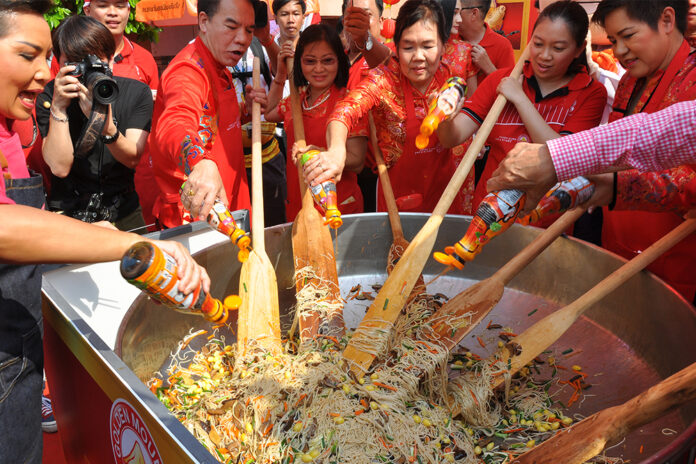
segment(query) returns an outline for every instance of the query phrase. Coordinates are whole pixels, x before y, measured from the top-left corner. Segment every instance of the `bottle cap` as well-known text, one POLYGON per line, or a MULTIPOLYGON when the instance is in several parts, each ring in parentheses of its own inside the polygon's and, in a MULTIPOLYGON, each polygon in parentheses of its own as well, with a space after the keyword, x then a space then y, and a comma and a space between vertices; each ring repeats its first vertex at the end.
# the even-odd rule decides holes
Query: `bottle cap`
POLYGON ((464 266, 464 264, 450 254, 439 252, 435 252, 433 255, 434 259, 441 264, 461 270, 464 266))
POLYGON ((318 150, 309 150, 301 155, 300 161, 300 165, 302 166, 308 161, 320 153, 318 150))
POLYGON ((339 210, 335 209, 328 209, 325 216, 326 220, 325 221, 325 225, 329 225, 332 229, 338 229, 342 224, 341 214, 339 210))
POLYGON ((427 147, 429 143, 429 136, 425 135, 423 135, 423 132, 416 137, 415 144, 418 149, 423 149, 427 147))
POLYGON ((240 307, 242 303, 242 298, 237 295, 232 294, 226 297, 223 302, 224 306, 229 310, 236 310, 240 307))
POLYGON ((439 127, 440 119, 436 115, 431 113, 427 115, 421 123, 420 132, 423 135, 428 136, 432 135, 434 131, 439 127))

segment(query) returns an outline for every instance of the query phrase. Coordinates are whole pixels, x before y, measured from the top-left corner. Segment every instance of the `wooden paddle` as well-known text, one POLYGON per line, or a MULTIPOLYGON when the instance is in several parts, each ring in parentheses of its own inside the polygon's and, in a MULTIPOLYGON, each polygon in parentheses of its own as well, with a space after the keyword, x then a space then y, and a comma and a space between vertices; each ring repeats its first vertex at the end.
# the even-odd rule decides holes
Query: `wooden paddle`
MULTIPOLYGON (((333 244, 330 232, 322 217, 315 207, 311 193, 305 184, 302 169, 298 163, 298 174, 300 189, 302 193, 302 207, 294 221, 292 229, 292 240, 295 272, 310 267, 314 277, 306 278, 297 278, 296 283, 297 294, 307 285, 313 285, 318 288, 327 289, 329 293, 322 301, 327 305, 317 304, 315 309, 306 309, 301 312, 298 323, 300 339, 303 343, 321 334, 340 338, 345 330, 342 310, 343 304, 340 293, 333 244)), ((292 79, 292 59, 287 59, 287 66, 290 79, 292 117, 293 121, 295 142, 299 148, 305 148, 306 144, 303 123, 303 116, 298 91, 292 79)))
MULTIPOLYGON (((264 213, 263 202, 261 144, 261 128, 260 124, 261 108, 255 101, 252 106, 252 250, 247 261, 243 263, 240 276, 239 291, 242 301, 238 314, 238 329, 237 333, 238 351, 243 354, 251 342, 264 349, 274 353, 281 353, 279 310, 277 283, 274 269, 265 251, 264 232, 264 213)), ((253 84, 256 89, 260 87, 259 57, 255 57, 253 67, 253 84)))
MULTIPOLYGON (((560 338, 585 311, 646 267, 665 252, 696 230, 696 219, 690 218, 685 221, 641 253, 626 263, 572 303, 543 318, 513 339, 495 355, 491 359, 492 363, 496 357, 507 364, 509 372, 513 374, 530 362, 560 338), (514 352, 520 353, 515 356, 514 352)), ((504 376, 497 376, 493 382, 493 389, 505 381, 504 376)))
MULTIPOLYGON (((433 211, 429 219, 412 241, 382 287, 345 350, 343 354, 354 374, 361 375, 367 371, 377 354, 384 352, 389 333, 395 321, 405 304, 433 248, 439 227, 452 202, 460 189, 506 103, 506 97, 499 95, 493 105, 433 211)), ((525 49, 509 77, 518 78, 529 52, 525 49)))
MULTIPOLYGON (((384 196, 393 237, 388 256, 387 269, 389 275, 396 264, 401 258, 409 243, 404 236, 398 209, 392 188, 387 168, 379 146, 374 120, 371 111, 368 115, 370 135, 370 141, 378 170, 378 174, 384 196)), ((422 274, 420 274, 415 285, 415 289, 419 291, 424 290, 425 286, 422 274)))
POLYGON ((558 432, 551 438, 514 460, 517 464, 580 464, 599 454, 606 446, 615 443, 635 429, 660 417, 672 409, 696 398, 696 363, 685 368, 623 404, 602 410, 567 429, 558 432))

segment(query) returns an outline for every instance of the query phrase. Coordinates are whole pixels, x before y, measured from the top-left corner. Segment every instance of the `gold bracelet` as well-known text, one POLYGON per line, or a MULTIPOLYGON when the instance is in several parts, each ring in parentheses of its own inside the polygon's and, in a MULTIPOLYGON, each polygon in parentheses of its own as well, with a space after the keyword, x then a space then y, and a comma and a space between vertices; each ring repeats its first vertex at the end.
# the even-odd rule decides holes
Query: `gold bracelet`
POLYGON ((49 110, 51 119, 52 119, 60 123, 68 123, 69 121, 69 117, 68 119, 67 114, 65 118, 58 117, 54 112, 52 108, 49 110))

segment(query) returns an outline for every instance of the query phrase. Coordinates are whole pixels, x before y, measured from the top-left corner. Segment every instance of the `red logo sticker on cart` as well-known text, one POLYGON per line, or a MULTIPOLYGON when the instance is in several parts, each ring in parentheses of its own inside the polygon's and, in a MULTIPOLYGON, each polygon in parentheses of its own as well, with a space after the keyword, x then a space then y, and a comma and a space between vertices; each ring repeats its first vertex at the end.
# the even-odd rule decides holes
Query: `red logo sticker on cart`
POLYGON ((162 459, 149 431, 139 414, 129 403, 122 399, 117 399, 112 405, 110 417, 110 433, 113 453, 117 464, 162 464, 162 459))

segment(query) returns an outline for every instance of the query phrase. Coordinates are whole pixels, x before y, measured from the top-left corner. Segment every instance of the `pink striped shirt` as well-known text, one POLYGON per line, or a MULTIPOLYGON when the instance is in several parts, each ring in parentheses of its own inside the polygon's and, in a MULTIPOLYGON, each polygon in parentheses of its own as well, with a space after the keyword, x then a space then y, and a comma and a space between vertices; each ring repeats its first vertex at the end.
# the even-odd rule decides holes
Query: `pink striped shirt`
POLYGON ((644 171, 660 171, 684 164, 696 163, 696 101, 689 101, 675 104, 661 111, 650 114, 641 113, 621 119, 613 123, 548 141, 547 143, 559 182, 578 176, 605 172, 614 168, 634 168, 644 171))

